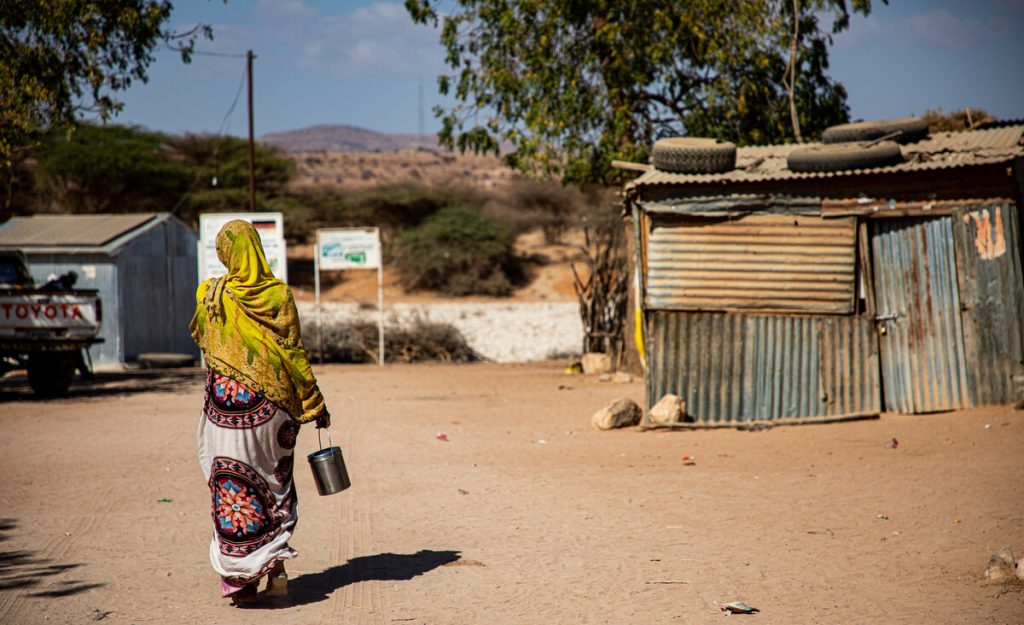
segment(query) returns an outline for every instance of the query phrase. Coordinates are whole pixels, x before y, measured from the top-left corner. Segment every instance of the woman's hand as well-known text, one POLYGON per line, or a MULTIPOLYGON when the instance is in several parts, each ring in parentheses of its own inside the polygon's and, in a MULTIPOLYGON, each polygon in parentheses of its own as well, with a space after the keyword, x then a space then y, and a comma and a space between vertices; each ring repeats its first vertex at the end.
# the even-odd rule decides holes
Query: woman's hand
POLYGON ((326 428, 330 426, 331 421, 329 413, 325 413, 319 417, 315 421, 317 429, 326 428))

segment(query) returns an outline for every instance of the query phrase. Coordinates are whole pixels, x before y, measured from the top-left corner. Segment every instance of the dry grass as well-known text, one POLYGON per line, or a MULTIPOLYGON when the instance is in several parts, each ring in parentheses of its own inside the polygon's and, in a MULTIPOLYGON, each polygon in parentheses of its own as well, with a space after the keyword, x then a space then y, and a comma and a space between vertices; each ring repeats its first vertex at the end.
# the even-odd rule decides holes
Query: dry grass
MULTIPOLYGON (((385 329, 385 360, 390 363, 415 363, 426 362, 459 363, 475 362, 483 359, 469 345, 461 333, 450 324, 432 322, 416 317, 408 325, 390 324, 385 329)), ((370 322, 359 321, 348 323, 337 323, 326 326, 323 331, 324 352, 323 357, 324 362, 361 364, 379 362, 379 345, 378 324, 370 322)))

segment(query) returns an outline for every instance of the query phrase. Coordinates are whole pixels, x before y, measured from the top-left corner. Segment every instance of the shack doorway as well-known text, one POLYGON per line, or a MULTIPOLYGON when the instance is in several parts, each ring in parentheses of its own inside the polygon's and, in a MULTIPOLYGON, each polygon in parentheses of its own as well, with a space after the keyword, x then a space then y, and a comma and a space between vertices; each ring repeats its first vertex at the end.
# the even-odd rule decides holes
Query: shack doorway
POLYGON ((879 336, 884 403, 887 410, 902 413, 923 413, 958 409, 970 404, 966 372, 964 343, 951 216, 931 218, 882 219, 871 222, 872 265, 877 306, 876 319, 879 336))

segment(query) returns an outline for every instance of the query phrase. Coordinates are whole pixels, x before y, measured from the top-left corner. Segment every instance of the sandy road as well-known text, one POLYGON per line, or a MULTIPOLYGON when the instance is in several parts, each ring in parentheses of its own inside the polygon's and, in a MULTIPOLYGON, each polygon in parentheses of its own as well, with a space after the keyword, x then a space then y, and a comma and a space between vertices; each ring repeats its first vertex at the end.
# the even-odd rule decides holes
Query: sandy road
MULTIPOLYGON (((352 623, 357 624, 712 623, 724 618, 718 604, 743 599, 763 610, 751 623, 847 623, 1024 624, 1023 587, 990 586, 979 579, 990 553, 1007 543, 1024 557, 1024 412, 1000 408, 754 432, 710 431, 680 433, 595 432, 587 421, 592 411, 619 395, 641 398, 641 384, 615 385, 562 374, 558 365, 321 367, 317 371, 335 419, 334 437, 343 445, 355 486, 344 494, 319 498, 304 467, 297 470, 300 518, 293 545, 301 556, 290 565, 292 600, 256 610, 234 610, 217 597, 217 581, 205 558, 210 529, 208 494, 195 461, 194 438, 203 378, 199 372, 109 376, 61 401, 34 402, 18 378, 0 382, 0 469, 5 477, 0 503, 0 624, 73 623, 352 623), (683 454, 697 457, 695 467, 682 464, 683 454)), ((299 456, 316 448, 315 429, 300 435, 299 456)))

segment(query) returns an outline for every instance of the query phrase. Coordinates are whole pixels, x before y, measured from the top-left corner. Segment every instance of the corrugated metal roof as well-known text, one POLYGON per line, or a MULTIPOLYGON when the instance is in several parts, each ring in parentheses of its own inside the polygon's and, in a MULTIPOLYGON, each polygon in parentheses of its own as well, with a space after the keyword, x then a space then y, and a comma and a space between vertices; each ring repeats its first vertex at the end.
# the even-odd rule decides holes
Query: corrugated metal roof
POLYGON ((21 248, 58 247, 100 247, 136 229, 157 217, 157 213, 139 213, 141 214, 91 215, 38 215, 14 218, 0 226, 0 246, 21 248))
POLYGON ((822 145, 817 143, 758 146, 738 148, 736 168, 730 172, 714 174, 680 174, 655 170, 649 171, 627 184, 627 189, 660 185, 717 183, 721 184, 823 178, 898 172, 938 170, 999 163, 1024 155, 1024 148, 1021 144, 1024 125, 961 132, 948 132, 938 133, 916 143, 902 146, 905 162, 895 166, 816 173, 795 173, 788 169, 786 160, 790 152, 797 148, 822 145))

